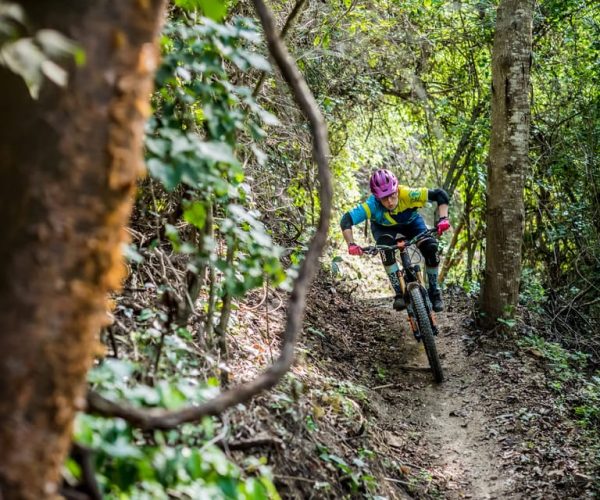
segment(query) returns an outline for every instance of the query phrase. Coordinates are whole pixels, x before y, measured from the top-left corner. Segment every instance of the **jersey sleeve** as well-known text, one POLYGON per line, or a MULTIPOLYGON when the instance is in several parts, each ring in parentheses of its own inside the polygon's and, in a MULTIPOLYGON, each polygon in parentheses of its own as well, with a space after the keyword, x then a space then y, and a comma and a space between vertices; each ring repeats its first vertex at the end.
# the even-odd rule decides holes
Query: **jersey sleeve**
POLYGON ((368 219, 371 219, 374 213, 375 209, 375 198, 371 195, 365 202, 355 207, 348 212, 352 220, 353 225, 356 225, 368 219))
POLYGON ((428 200, 428 188, 414 188, 406 186, 399 186, 399 198, 402 205, 408 208, 416 208, 425 206, 428 200))

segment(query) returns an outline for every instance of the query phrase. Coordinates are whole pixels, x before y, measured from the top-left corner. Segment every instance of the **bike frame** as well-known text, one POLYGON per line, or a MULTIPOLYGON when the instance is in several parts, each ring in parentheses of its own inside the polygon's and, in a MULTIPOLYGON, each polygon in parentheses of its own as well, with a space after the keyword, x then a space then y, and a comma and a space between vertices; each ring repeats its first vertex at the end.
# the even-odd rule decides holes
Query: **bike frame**
POLYGON ((438 330, 436 318, 425 285, 424 277, 419 264, 413 264, 410 257, 408 250, 411 246, 416 246, 419 241, 425 237, 435 234, 436 229, 430 229, 419 234, 410 240, 403 238, 396 241, 394 245, 375 245, 362 248, 363 252, 372 255, 391 250, 399 252, 401 265, 399 267, 398 276, 403 294, 407 305, 408 318, 411 329, 417 340, 421 341, 418 324, 412 305, 410 290, 416 287, 420 289, 431 323, 434 335, 438 335, 438 330))

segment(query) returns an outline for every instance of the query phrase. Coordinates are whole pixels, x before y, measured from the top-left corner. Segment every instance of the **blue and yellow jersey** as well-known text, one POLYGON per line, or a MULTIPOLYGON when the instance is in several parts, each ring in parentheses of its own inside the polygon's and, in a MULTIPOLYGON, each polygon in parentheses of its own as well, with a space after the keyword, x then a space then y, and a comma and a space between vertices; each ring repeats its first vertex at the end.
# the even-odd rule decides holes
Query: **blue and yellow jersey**
POLYGON ((418 214, 416 209, 425 206, 428 200, 428 188, 412 188, 401 184, 398 188, 398 195, 399 201, 397 206, 394 210, 389 211, 372 195, 363 203, 355 207, 348 212, 351 216, 353 225, 358 224, 368 219, 378 224, 386 226, 390 226, 411 223, 418 214))

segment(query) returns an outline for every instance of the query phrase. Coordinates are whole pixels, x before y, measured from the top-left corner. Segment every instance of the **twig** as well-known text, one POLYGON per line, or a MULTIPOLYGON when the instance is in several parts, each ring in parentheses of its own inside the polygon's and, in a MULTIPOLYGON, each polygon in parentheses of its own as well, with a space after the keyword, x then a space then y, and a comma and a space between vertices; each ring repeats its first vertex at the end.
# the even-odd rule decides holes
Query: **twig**
POLYGON ((410 484, 409 482, 396 479, 387 477, 383 478, 387 481, 404 485, 409 486, 410 486, 410 484))
POLYGON ((147 375, 149 382, 153 382, 154 378, 158 373, 159 366, 163 348, 165 338, 167 334, 167 328, 164 324, 162 330, 161 328, 161 333, 158 347, 152 372, 147 375))
POLYGON ((253 311, 258 309, 262 306, 266 299, 268 295, 268 288, 265 288, 265 292, 260 301, 258 304, 252 306, 248 306, 244 305, 243 309, 247 311, 253 311))
POLYGON ((106 328, 106 329, 113 352, 113 357, 117 359, 119 358, 119 355, 118 348, 113 329, 114 327, 115 326, 111 325, 106 328))
POLYGON ((390 384, 386 384, 378 386, 372 388, 372 390, 378 390, 391 387, 398 385, 399 384, 393 383, 388 383, 390 384))
POLYGON ((222 429, 220 433, 212 439, 204 443, 202 447, 199 449, 200 453, 210 446, 214 445, 224 440, 226 437, 229 431, 229 425, 225 424, 222 429))
POLYGON ((213 323, 213 319, 215 310, 216 288, 216 274, 214 266, 210 264, 209 269, 209 285, 208 306, 205 324, 205 341, 207 350, 211 349, 213 345, 213 332, 214 328, 213 323))
POLYGON ((61 494, 68 499, 102 500, 102 496, 95 475, 93 455, 94 451, 77 443, 73 443, 70 453, 70 457, 78 464, 81 470, 81 475, 80 482, 77 486, 77 490, 69 488, 63 488, 61 494))
MULTIPOLYGON (((272 364, 274 359, 273 354, 271 344, 270 328, 269 307, 269 303, 267 299, 265 302, 266 333, 266 343, 268 347, 269 353, 269 359, 272 364)), ((267 276, 265 284, 265 297, 268 298, 269 290, 269 281, 267 276)))
MULTIPOLYGON (((219 322, 215 330, 217 334, 217 339, 221 360, 223 362, 227 362, 228 358, 227 332, 231 310, 232 296, 230 292, 225 290, 222 302, 222 307, 219 322)), ((234 259, 236 247, 235 238, 230 244, 227 251, 226 262, 228 267, 232 267, 234 259)), ((222 386, 227 388, 228 382, 228 371, 224 370, 221 370, 220 377, 222 386)))
MULTIPOLYGON (((214 265, 209 265, 209 277, 208 275, 209 283, 208 304, 206 317, 204 325, 205 335, 205 346, 207 350, 210 350, 212 346, 213 324, 213 319, 215 307, 216 283, 216 274, 214 265)), ((210 238, 214 238, 214 223, 212 207, 207 220, 208 235, 210 238), (208 223, 208 219, 210 219, 210 226, 208 223)))
POLYGON ((394 368, 398 368, 402 370, 409 371, 428 372, 430 371, 430 368, 426 367, 404 365, 402 366, 397 366, 394 368))
MULTIPOLYGON (((284 446, 284 442, 279 438, 270 436, 261 437, 250 439, 228 442, 223 444, 230 450, 247 450, 253 448, 267 446, 273 446, 278 448, 282 448, 284 446)), ((220 446, 222 443, 216 443, 220 446)))
POLYGON ((317 482, 316 480, 306 478, 295 476, 277 475, 273 475, 276 479, 292 481, 299 481, 303 482, 314 483, 313 484, 317 482))

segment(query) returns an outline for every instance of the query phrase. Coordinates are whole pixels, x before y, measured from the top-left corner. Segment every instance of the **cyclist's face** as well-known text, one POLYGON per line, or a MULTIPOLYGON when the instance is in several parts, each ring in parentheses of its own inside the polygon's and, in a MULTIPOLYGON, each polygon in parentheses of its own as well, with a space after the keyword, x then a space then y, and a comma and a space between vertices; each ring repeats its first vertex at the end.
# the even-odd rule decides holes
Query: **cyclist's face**
POLYGON ((387 210, 391 210, 395 209, 398 203, 398 193, 396 192, 391 195, 378 199, 387 210))

